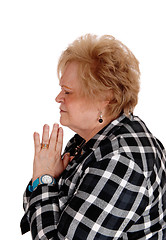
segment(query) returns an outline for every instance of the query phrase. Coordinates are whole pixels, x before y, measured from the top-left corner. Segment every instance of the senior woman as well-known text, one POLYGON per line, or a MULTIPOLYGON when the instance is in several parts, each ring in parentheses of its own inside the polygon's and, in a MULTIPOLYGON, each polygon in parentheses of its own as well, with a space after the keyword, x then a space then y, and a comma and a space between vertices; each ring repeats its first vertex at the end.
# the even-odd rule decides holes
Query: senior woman
POLYGON ((60 105, 60 124, 73 130, 76 134, 68 143, 62 156, 63 129, 55 123, 49 137, 49 125, 44 125, 41 145, 39 133, 34 133, 35 152, 33 170, 33 177, 24 194, 24 204, 25 214, 21 222, 22 233, 31 230, 33 240, 42 239, 89 240, 98 239, 102 240, 111 239, 166 239, 166 153, 161 143, 151 133, 141 119, 133 115, 133 110, 137 103, 139 88, 139 80, 140 74, 138 61, 129 49, 122 43, 111 36, 105 36, 99 37, 88 34, 74 41, 62 54, 59 61, 58 68, 61 90, 56 100, 60 105))

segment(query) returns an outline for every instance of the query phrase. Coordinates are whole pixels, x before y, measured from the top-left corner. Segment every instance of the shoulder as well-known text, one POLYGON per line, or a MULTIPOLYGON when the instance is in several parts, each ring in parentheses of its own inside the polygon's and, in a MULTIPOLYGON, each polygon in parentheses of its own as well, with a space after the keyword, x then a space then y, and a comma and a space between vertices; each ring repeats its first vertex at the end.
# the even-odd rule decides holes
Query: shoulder
POLYGON ((133 163, 138 165, 141 170, 148 172, 152 170, 155 162, 155 158, 161 158, 165 151, 163 145, 153 135, 149 130, 146 125, 139 117, 134 116, 131 118, 126 117, 111 129, 111 131, 106 134, 104 139, 100 142, 98 152, 100 148, 101 157, 109 156, 111 157, 118 154, 118 155, 123 157, 123 161, 126 159, 130 159, 133 163))

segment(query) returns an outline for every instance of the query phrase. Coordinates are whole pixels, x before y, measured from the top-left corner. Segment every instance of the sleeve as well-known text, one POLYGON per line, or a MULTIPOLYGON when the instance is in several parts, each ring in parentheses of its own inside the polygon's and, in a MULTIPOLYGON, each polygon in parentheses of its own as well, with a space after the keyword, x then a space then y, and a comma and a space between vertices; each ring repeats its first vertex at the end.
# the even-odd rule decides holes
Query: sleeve
POLYGON ((48 185, 42 184, 44 185, 40 185, 31 193, 28 189, 28 185, 24 194, 23 199, 23 206, 25 213, 21 221, 21 227, 22 235, 30 230, 31 230, 32 238, 37 240, 40 239, 46 239, 44 240, 50 239, 57 234, 57 225, 59 218, 58 197, 58 189, 57 185, 48 185))
POLYGON ((59 219, 58 193, 56 188, 45 186, 39 186, 34 192, 31 198, 27 214, 31 228, 32 235, 35 240, 40 239, 66 239, 83 240, 87 239, 91 240, 96 239, 123 239, 123 238, 128 230, 140 217, 145 210, 148 203, 148 195, 146 185, 146 180, 140 168, 135 164, 133 160, 121 155, 117 154, 110 159, 106 157, 99 161, 94 162, 86 168, 79 184, 59 219))

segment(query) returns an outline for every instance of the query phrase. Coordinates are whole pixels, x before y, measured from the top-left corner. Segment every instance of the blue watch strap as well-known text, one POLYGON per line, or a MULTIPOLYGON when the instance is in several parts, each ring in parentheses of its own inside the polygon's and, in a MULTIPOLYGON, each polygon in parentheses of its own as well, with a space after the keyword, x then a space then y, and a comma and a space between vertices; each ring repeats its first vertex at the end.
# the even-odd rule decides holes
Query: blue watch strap
POLYGON ((38 178, 33 182, 32 186, 33 184, 33 191, 39 184, 39 178, 38 178))
MULTIPOLYGON (((28 190, 31 192, 33 192, 35 188, 40 184, 38 183, 42 184, 46 184, 44 183, 40 180, 39 179, 38 177, 33 183, 33 184, 28 186, 28 190)), ((56 182, 55 178, 53 178, 53 182, 51 183, 52 185, 56 184, 56 182)), ((44 175, 39 178, 41 179, 44 175)))
POLYGON ((33 184, 28 186, 28 190, 31 192, 33 192, 35 188, 39 185, 39 178, 37 178, 33 183, 33 184))
POLYGON ((30 192, 33 192, 33 187, 34 186, 30 185, 29 184, 28 189, 30 192))

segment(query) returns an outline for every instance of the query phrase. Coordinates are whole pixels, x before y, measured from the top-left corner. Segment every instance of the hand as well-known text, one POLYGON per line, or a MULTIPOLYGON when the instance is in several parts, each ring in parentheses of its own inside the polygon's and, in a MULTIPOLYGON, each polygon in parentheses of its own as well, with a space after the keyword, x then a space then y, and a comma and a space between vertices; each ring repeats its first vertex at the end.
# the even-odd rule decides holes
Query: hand
POLYGON ((63 130, 58 124, 54 124, 53 127, 51 135, 49 140, 49 127, 48 125, 44 125, 43 129, 42 142, 44 144, 49 144, 48 148, 41 149, 40 137, 39 134, 35 132, 34 135, 34 141, 35 151, 33 167, 33 176, 32 181, 33 181, 44 174, 48 174, 54 177, 54 178, 58 178, 60 175, 66 168, 70 160, 70 154, 66 153, 63 158, 62 160, 61 155, 63 140, 63 130))

